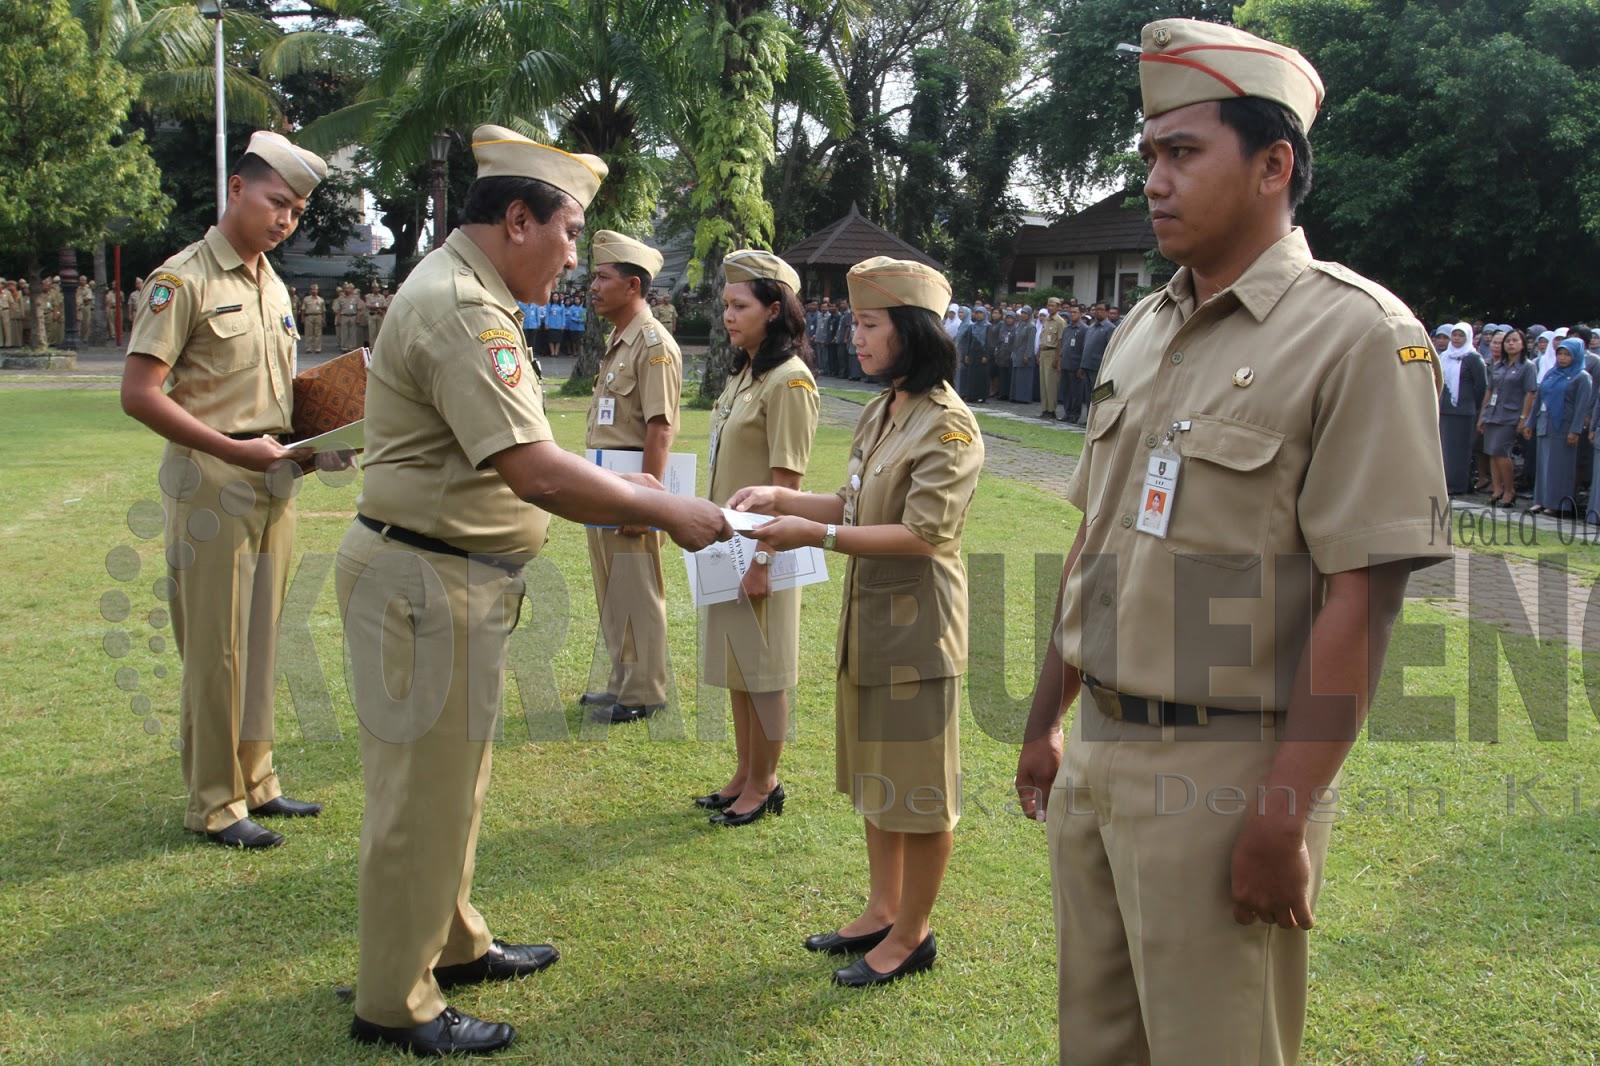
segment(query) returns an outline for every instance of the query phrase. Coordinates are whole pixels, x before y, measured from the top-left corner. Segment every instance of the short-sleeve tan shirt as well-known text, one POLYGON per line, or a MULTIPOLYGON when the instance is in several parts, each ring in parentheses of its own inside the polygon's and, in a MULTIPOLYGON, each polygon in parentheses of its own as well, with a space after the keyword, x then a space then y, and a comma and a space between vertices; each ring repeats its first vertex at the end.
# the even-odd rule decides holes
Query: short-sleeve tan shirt
POLYGON ((771 469, 780 468, 803 474, 807 468, 819 416, 819 400, 813 375, 799 356, 792 356, 754 380, 750 364, 729 379, 712 413, 709 459, 709 499, 722 506, 741 487, 771 484, 771 469))
POLYGON ((167 260, 144 283, 129 345, 129 352, 147 354, 170 366, 170 398, 201 422, 222 433, 284 433, 292 427, 292 376, 298 336, 290 293, 264 256, 258 259, 257 275, 252 277, 226 237, 213 225, 201 239, 167 260))
POLYGON ((1040 350, 1059 349, 1060 341, 1066 325, 1066 321, 1062 315, 1058 313, 1050 316, 1042 327, 1040 337, 1040 350))
POLYGON ((1452 554, 1446 530, 1434 527, 1435 507, 1449 511, 1437 425, 1437 366, 1427 332, 1395 295, 1343 267, 1313 260, 1302 232, 1297 228, 1260 256, 1235 283, 1197 309, 1187 269, 1140 303, 1114 334, 1093 395, 1083 455, 1067 490, 1068 501, 1084 512, 1085 536, 1080 562, 1069 576, 1057 643, 1065 659, 1104 686, 1135 696, 1240 710, 1285 710, 1318 598, 1316 577, 1401 558, 1432 561, 1452 554), (1137 531, 1149 461, 1169 436, 1181 462, 1166 539, 1137 531))
POLYGON ((968 606, 966 573, 961 554, 962 534, 984 459, 984 443, 973 414, 951 387, 943 381, 927 392, 907 398, 897 415, 889 415, 894 391, 888 389, 865 406, 852 441, 846 482, 837 493, 844 501, 843 524, 862 526, 900 523, 936 549, 931 556, 848 557, 844 579, 837 653, 851 683, 873 686, 964 674, 968 650, 968 606))
POLYGON ((550 516, 519 498, 487 460, 513 445, 554 439, 544 412, 543 394, 523 337, 520 309, 490 260, 459 229, 420 263, 394 296, 391 310, 373 351, 367 378, 364 483, 357 509, 366 516, 439 539, 467 551, 491 554, 537 553, 545 542, 550 516))
POLYGON ((678 425, 682 372, 681 354, 675 341, 645 308, 612 335, 597 373, 593 400, 588 416, 586 446, 597 449, 641 449, 644 444, 648 420, 661 417, 670 425, 678 425), (599 425, 602 398, 614 400, 613 424, 599 425))

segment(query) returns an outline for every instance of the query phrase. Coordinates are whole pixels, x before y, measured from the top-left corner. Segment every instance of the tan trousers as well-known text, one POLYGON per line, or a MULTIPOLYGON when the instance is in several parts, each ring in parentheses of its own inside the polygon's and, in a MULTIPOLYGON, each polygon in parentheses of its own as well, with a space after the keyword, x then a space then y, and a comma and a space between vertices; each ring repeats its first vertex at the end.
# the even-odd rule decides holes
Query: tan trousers
POLYGON ((176 587, 170 605, 175 637, 183 666, 181 689, 181 764, 188 792, 185 827, 194 831, 217 832, 247 816, 247 811, 282 794, 272 760, 276 633, 288 580, 296 518, 290 478, 255 473, 191 449, 167 444, 160 478, 165 500, 168 573, 176 587))
POLYGON ((1059 368, 1054 365, 1059 360, 1059 351, 1050 349, 1042 349, 1039 354, 1039 373, 1042 411, 1054 413, 1059 382, 1059 368))
POLYGON ((336 321, 336 330, 341 352, 346 352, 362 346, 361 329, 356 317, 351 315, 340 315, 336 321))
POLYGON ((353 698, 359 719, 365 802, 358 861, 359 968, 354 1011, 359 1018, 384 1026, 408 1026, 433 1020, 447 1005, 431 973, 435 966, 466 963, 482 956, 492 944, 487 924, 470 901, 482 807, 490 777, 492 739, 501 708, 507 645, 521 611, 523 578, 484 563, 412 549, 354 523, 341 542, 336 562, 336 591, 344 624, 353 698))
POLYGON ((322 353, 324 326, 324 316, 307 314, 304 321, 304 338, 307 351, 313 353, 322 353))
POLYGON ((0 347, 18 347, 22 342, 21 320, 7 315, 0 318, 0 347))
POLYGON ((658 705, 667 702, 666 612, 660 554, 661 535, 653 531, 642 537, 625 537, 612 530, 589 528, 587 537, 601 630, 612 662, 607 690, 624 706, 658 705))
MULTIPOLYGON (((1278 747, 1257 716, 1214 716, 1209 725, 1174 729, 1115 721, 1086 699, 1075 720, 1048 804, 1048 830, 1058 944, 1060 1059, 1070 1066, 1192 1066, 1277 1066, 1296 1062, 1303 1030, 1307 977, 1307 933, 1259 924, 1240 926, 1232 919, 1231 851, 1278 747)), ((1313 815, 1307 833, 1315 900, 1331 827, 1327 813, 1313 815)))

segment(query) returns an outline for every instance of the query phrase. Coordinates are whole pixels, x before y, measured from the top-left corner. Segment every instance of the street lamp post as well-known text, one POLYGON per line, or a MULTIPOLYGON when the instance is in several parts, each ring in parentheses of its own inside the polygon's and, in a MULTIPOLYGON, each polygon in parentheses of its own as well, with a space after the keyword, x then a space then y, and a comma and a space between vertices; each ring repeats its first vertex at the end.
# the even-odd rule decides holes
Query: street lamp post
POLYGON ((450 144, 450 135, 447 131, 434 134, 430 146, 430 162, 432 183, 433 225, 433 245, 435 249, 440 248, 447 233, 447 202, 446 169, 450 144))
POLYGON ((201 16, 214 22, 214 63, 216 124, 215 137, 217 204, 217 216, 220 221, 225 208, 227 180, 224 81, 223 0, 197 0, 201 16))

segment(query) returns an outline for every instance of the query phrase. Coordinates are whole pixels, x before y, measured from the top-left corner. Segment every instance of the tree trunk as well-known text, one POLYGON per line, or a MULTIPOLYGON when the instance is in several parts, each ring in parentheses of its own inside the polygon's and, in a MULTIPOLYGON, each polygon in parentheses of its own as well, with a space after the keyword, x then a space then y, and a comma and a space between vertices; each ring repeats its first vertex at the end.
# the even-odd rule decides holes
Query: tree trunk
POLYGON ((64 328, 62 346, 65 351, 76 351, 79 346, 79 328, 77 308, 77 296, 79 285, 79 276, 76 251, 68 246, 59 250, 60 298, 63 303, 64 328))
POLYGON ((31 307, 31 344, 33 348, 43 350, 49 347, 45 323, 43 298, 43 271, 36 254, 30 252, 27 265, 31 307))
MULTIPOLYGON (((707 405, 715 403, 725 386, 733 358, 733 349, 719 314, 709 314, 709 340, 700 387, 701 400, 707 405)), ((717 249, 707 257, 702 277, 714 296, 721 290, 723 249, 717 249)), ((714 298, 712 307, 721 306, 714 298)))
POLYGON ((94 303, 95 310, 92 323, 82 326, 86 333, 86 339, 98 340, 104 337, 108 342, 114 339, 106 308, 106 301, 110 286, 108 273, 106 244, 102 241, 95 244, 93 251, 93 266, 96 289, 94 303))
POLYGON ((607 334, 604 320, 591 309, 586 316, 585 328, 570 377, 575 380, 586 378, 592 379, 596 376, 606 348, 607 334))

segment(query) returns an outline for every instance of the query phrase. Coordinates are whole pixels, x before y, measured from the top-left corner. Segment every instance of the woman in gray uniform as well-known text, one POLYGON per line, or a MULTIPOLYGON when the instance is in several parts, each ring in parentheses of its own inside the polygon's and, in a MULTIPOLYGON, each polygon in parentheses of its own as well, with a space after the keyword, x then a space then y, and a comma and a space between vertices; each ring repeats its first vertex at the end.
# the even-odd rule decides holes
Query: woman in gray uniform
POLYGON ((1579 431, 1589 412, 1593 384, 1584 369, 1582 341, 1567 338, 1556 347, 1556 365, 1539 384, 1540 413, 1537 421, 1539 470, 1535 490, 1535 505, 1528 510, 1530 514, 1565 514, 1575 509, 1574 498, 1579 431))
POLYGON ((1458 323, 1451 330, 1448 347, 1438 355, 1443 378, 1439 412, 1439 424, 1448 493, 1452 496, 1465 495, 1470 490, 1473 443, 1480 408, 1487 390, 1487 374, 1482 357, 1471 345, 1472 334, 1469 323, 1458 323))
POLYGON ((1537 395, 1537 374, 1533 363, 1527 359, 1526 339, 1521 331, 1513 329, 1506 334, 1502 346, 1502 360, 1490 369, 1489 395, 1479 413, 1479 425, 1484 437, 1484 451, 1490 456, 1491 486, 1491 505, 1509 507, 1515 505, 1515 476, 1512 451, 1517 438, 1528 424, 1537 395))

